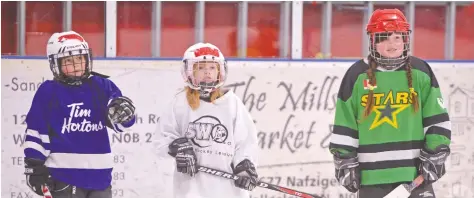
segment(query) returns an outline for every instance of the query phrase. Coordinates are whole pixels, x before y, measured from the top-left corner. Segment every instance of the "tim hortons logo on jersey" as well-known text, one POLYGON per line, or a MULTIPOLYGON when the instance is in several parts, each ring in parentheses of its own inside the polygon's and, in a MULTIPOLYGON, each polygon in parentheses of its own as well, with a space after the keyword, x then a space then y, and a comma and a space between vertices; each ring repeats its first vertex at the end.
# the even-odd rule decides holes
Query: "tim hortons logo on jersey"
POLYGON ((103 129, 104 127, 101 122, 97 123, 91 123, 93 122, 87 120, 86 118, 91 116, 91 110, 89 109, 83 109, 79 108, 85 103, 74 103, 66 106, 70 108, 70 113, 68 118, 64 118, 64 120, 61 132, 63 134, 67 132, 69 133, 72 132, 85 132, 98 131, 103 129), (83 118, 82 122, 74 122, 74 121, 78 120, 74 118, 83 118))
POLYGON ((185 135, 186 138, 191 139, 193 143, 197 146, 202 148, 211 146, 212 142, 224 144, 227 139, 229 134, 227 128, 221 124, 220 120, 212 116, 207 115, 201 117, 194 121, 189 123, 185 135))
MULTIPOLYGON (((410 95, 408 91, 395 92, 391 90, 387 93, 373 93, 374 101, 374 106, 371 113, 375 113, 375 117, 369 129, 370 130, 374 129, 383 124, 388 124, 395 128, 398 128, 398 124, 397 119, 398 114, 408 108, 412 103, 410 95)), ((367 103, 368 94, 366 94, 361 97, 361 106, 365 107, 367 103)))

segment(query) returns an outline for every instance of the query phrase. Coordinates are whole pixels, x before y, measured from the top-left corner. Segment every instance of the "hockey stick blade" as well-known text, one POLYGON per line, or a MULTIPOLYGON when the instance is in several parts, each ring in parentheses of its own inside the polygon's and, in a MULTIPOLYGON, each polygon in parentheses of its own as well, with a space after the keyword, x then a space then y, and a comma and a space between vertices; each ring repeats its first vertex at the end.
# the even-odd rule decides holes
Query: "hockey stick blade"
MULTIPOLYGON (((307 198, 322 198, 321 196, 313 195, 306 193, 283 187, 263 182, 258 182, 257 186, 260 187, 265 188, 283 193, 291 195, 298 197, 307 198)), ((239 176, 229 173, 211 168, 206 167, 202 166, 198 166, 198 171, 199 171, 216 176, 222 177, 228 179, 236 180, 239 179, 239 176)))
POLYGON ((424 179, 421 175, 419 176, 413 180, 411 184, 402 184, 397 187, 388 194, 389 195, 384 196, 384 198, 406 198, 410 197, 412 191, 422 183, 423 183, 424 179))

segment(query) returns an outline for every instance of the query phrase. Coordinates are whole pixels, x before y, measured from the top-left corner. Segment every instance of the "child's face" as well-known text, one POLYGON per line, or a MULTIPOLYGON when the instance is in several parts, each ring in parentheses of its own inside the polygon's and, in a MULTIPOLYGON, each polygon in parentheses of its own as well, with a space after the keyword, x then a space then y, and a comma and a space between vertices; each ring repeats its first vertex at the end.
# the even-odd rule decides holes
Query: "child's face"
POLYGON ((383 41, 376 43, 376 49, 378 53, 385 57, 391 58, 395 58, 399 57, 403 54, 404 50, 404 47, 405 43, 402 34, 398 33, 394 33, 389 36, 387 36, 384 38, 379 38, 383 41))
POLYGON ((82 76, 85 72, 86 66, 86 61, 84 55, 76 55, 67 57, 61 59, 61 70, 65 75, 73 77, 78 77, 82 76))
POLYGON ((207 61, 203 61, 194 64, 194 74, 195 78, 198 83, 204 82, 206 83, 210 83, 214 82, 218 80, 218 69, 219 65, 217 62, 207 61))

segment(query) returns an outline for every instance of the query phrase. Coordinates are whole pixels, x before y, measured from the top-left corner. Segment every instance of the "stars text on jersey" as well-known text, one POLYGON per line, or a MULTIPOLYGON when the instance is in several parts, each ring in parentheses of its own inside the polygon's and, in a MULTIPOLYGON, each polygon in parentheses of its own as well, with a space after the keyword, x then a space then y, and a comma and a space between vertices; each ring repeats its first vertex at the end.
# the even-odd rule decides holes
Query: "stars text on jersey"
MULTIPOLYGON (((397 119, 398 114, 408 108, 411 104, 410 93, 405 91, 398 92, 394 92, 391 90, 387 93, 373 93, 374 99, 374 106, 371 113, 375 113, 375 117, 369 129, 369 131, 385 123, 390 125, 395 128, 398 128, 398 124, 397 119)), ((364 108, 367 105, 368 94, 366 94, 361 97, 361 104, 364 108)))

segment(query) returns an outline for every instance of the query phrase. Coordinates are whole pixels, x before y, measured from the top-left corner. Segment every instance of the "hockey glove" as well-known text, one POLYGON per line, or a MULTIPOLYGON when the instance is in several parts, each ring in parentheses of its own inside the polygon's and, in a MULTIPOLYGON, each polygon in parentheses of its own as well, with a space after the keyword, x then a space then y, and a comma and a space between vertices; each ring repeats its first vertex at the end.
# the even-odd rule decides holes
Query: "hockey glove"
POLYGON ((359 190, 360 186, 360 172, 357 154, 355 152, 342 155, 339 153, 335 153, 334 156, 335 169, 335 174, 336 178, 340 184, 340 185, 344 186, 347 190, 353 193, 357 192, 359 190))
POLYGON ((185 174, 189 174, 192 178, 197 172, 197 158, 194 151, 192 143, 186 138, 178 138, 173 141, 169 146, 169 154, 174 157, 175 157, 177 167, 177 171, 185 174))
POLYGON ((258 182, 258 176, 254 165, 250 160, 246 159, 245 159, 236 166, 233 172, 240 177, 236 180, 235 181, 234 183, 236 187, 251 191, 255 188, 258 182))
POLYGON ((111 100, 108 106, 108 117, 109 121, 113 124, 121 124, 126 123, 133 119, 135 111, 135 107, 131 99, 127 97, 123 96, 119 97, 118 97, 111 100))
POLYGON ((425 184, 430 184, 436 181, 442 177, 446 173, 445 166, 445 162, 450 153, 449 147, 445 145, 440 145, 434 150, 429 149, 425 147, 421 150, 419 159, 422 161, 419 167, 419 171, 425 180, 425 184))
POLYGON ((48 168, 44 165, 44 161, 36 159, 26 158, 25 159, 25 168, 26 182, 29 188, 33 190, 37 195, 43 196, 42 186, 47 185, 49 189, 54 189, 53 182, 49 174, 48 168))

